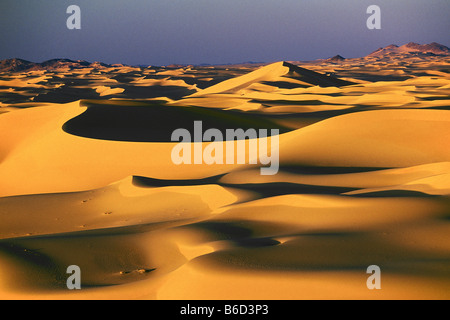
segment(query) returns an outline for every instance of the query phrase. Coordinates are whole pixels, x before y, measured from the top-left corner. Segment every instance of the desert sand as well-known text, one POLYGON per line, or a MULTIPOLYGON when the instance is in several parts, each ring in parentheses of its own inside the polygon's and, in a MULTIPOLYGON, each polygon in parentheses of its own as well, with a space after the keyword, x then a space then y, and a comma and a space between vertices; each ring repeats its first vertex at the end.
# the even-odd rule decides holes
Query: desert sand
POLYGON ((82 69, 63 61, 44 70, 34 65, 28 70, 4 71, 0 76, 0 299, 9 299, 309 299, 450 299, 450 59, 448 55, 412 52, 404 47, 390 47, 363 58, 280 62, 261 65, 138 67, 83 63, 82 69), (280 168, 276 175, 261 176, 258 164, 175 165, 171 160, 171 149, 177 144, 169 139, 176 128, 192 128, 194 120, 201 120, 208 128, 278 128, 280 168), (67 269, 71 264, 81 267, 82 290, 66 289, 67 269), (382 290, 369 290, 366 285, 368 265, 380 266, 382 290))

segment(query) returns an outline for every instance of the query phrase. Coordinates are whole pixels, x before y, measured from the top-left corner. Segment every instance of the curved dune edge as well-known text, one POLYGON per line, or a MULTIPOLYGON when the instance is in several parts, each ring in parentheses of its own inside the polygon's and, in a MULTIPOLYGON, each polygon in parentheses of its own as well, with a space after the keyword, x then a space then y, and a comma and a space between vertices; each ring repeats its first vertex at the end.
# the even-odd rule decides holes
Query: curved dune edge
POLYGON ((439 174, 421 179, 415 180, 402 185, 395 186, 382 188, 372 188, 361 190, 349 192, 346 194, 351 195, 360 195, 372 193, 377 192, 383 192, 387 191, 400 190, 420 192, 431 195, 450 195, 450 188, 447 181, 450 181, 450 176, 449 172, 444 174, 439 174))
MULTIPOLYGON (((4 115, 0 118, 0 123, 5 130, 0 134, 8 143, 2 145, 0 171, 0 195, 5 196, 90 190, 99 188, 132 175, 164 179, 199 179, 259 165, 175 165, 171 159, 171 152, 176 143, 145 143, 96 140, 78 137, 65 133, 62 129, 63 124, 83 111, 76 102, 64 105, 51 105, 37 109, 27 109, 4 115), (21 130, 14 125, 18 121, 29 121, 31 130, 21 130)), ((443 147, 450 141, 450 111, 440 110, 380 110, 363 112, 339 116, 299 129, 280 135, 279 161, 281 166, 290 165, 328 167, 407 167, 425 164, 450 161, 450 148, 443 147)), ((203 149, 209 143, 203 143, 203 149)))
POLYGON ((344 115, 325 120, 302 129, 287 133, 284 139, 280 141, 280 153, 281 163, 320 166, 351 167, 402 167, 415 166, 430 163, 450 161, 450 148, 445 148, 450 140, 450 111, 442 110, 377 110, 344 115))
POLYGON ((282 76, 287 74, 289 71, 289 67, 284 66, 283 62, 277 62, 261 68, 248 74, 239 77, 224 81, 218 84, 205 89, 193 94, 189 97, 195 97, 204 95, 209 94, 226 93, 232 91, 236 91, 240 89, 240 88, 244 88, 256 82, 261 81, 275 79, 282 76))
POLYGON ((242 166, 243 165, 202 165, 190 166, 188 171, 186 167, 175 165, 171 159, 171 153, 175 143, 146 143, 96 140, 79 137, 65 133, 61 128, 64 123, 83 112, 84 108, 80 108, 78 102, 64 105, 51 105, 38 109, 28 109, 1 116, 0 123, 5 130, 0 134, 2 138, 11 142, 2 146, 2 161, 0 165, 0 197, 19 195, 82 191, 96 189, 123 179, 128 176, 144 176, 165 179, 194 179, 217 175, 242 166), (33 123, 30 130, 25 131, 15 126, 15 122, 27 119, 33 123))
POLYGON ((343 199, 329 199, 329 206, 321 207, 326 198, 298 196, 280 197, 272 202, 281 210, 276 216, 270 207, 264 205, 265 199, 244 205, 202 221, 182 221, 186 225, 147 226, 93 231, 89 232, 5 240, 0 241, 1 271, 0 286, 5 297, 9 299, 135 299, 339 299, 418 299, 449 298, 446 271, 428 267, 427 260, 445 256, 449 249, 449 227, 429 223, 444 209, 435 203, 418 199, 406 200, 402 204, 395 201, 382 199, 386 207, 356 199, 359 205, 346 205, 343 199), (86 286, 79 292, 64 291, 64 267, 74 261, 81 265, 86 286), (374 260, 381 264, 383 271, 381 291, 370 291, 364 286, 367 276, 363 267, 374 260), (377 212, 367 215, 363 206, 360 212, 348 213, 349 209, 354 210, 361 205, 366 205, 377 212), (386 219, 381 225, 376 222, 380 213, 384 213, 386 219), (397 216, 402 205, 405 211, 403 217, 397 216), (397 272, 408 264, 408 273, 397 272), (279 205, 284 203, 291 206, 288 211, 279 205), (262 290, 269 286, 273 290, 262 290), (334 215, 336 220, 329 219, 334 215))
POLYGON ((198 269, 186 265, 175 272, 158 293, 157 298, 164 300, 183 300, 187 298, 195 300, 221 299, 226 300, 298 300, 357 299, 368 300, 389 299, 417 299, 422 300, 425 295, 429 299, 444 299, 449 297, 447 290, 450 283, 448 281, 443 283, 436 279, 430 288, 430 282, 419 277, 394 274, 385 274, 381 291, 370 291, 364 284, 367 279, 364 274, 364 270, 357 272, 346 271, 330 272, 317 272, 291 273, 287 277, 285 272, 274 273, 264 272, 260 273, 250 272, 228 272, 223 270, 217 271, 198 269))
MULTIPOLYGON (((158 299, 202 299, 206 289, 212 297, 224 299, 228 297, 276 299, 313 298, 345 282, 349 289, 338 293, 350 297, 374 297, 364 287, 366 275, 361 268, 375 260, 387 270, 382 279, 389 284, 376 296, 380 298, 403 297, 420 297, 419 288, 423 285, 430 288, 427 297, 449 297, 445 287, 445 270, 428 269, 427 260, 445 256, 450 248, 449 227, 436 222, 448 215, 448 203, 430 198, 391 198, 371 199, 313 195, 287 195, 233 204, 238 197, 217 186, 191 186, 152 188, 141 188, 134 194, 131 180, 127 179, 99 191, 86 193, 3 198, 0 202, 13 209, 16 200, 15 217, 7 217, 17 222, 16 230, 23 228, 55 228, 53 233, 18 235, 0 241, 1 271, 0 285, 8 297, 72 299, 80 298, 109 299, 129 298, 158 299), (83 282, 86 286, 79 294, 64 290, 65 267, 76 262, 84 271, 83 282), (401 276, 411 284, 406 287, 395 272, 404 263, 409 265, 410 274, 401 276), (86 222, 84 227, 62 233, 55 232, 80 221, 86 222), (214 215, 209 204, 197 200, 211 198, 218 206, 214 215), (279 284, 274 290, 261 291, 261 286, 279 284), (232 282, 239 293, 227 292, 232 282), (41 208, 30 218, 30 208, 38 209, 37 202, 41 208), (228 202, 217 203, 217 199, 223 200, 228 193, 228 202), (59 215, 51 216, 46 206, 59 215), (416 245, 425 236, 427 243, 416 245), (219 273, 224 276, 211 282, 219 273), (49 204, 41 199, 51 197, 49 204), (133 199, 120 199, 121 195, 133 199), (434 244, 442 240, 440 247, 434 244)), ((338 297, 330 292, 327 297, 338 297)))
POLYGON ((419 276, 406 276, 393 273, 384 276, 381 291, 370 291, 363 285, 367 279, 362 272, 343 271, 339 272, 308 272, 287 277, 285 273, 267 273, 241 272, 237 273, 220 271, 207 272, 186 266, 174 272, 171 276, 101 289, 82 290, 78 292, 52 293, 42 293, 38 295, 31 293, 20 293, 14 292, 0 293, 0 299, 15 300, 19 299, 32 300, 37 298, 47 300, 121 300, 125 297, 134 300, 233 300, 325 300, 331 299, 372 300, 425 300, 445 299, 449 299, 448 290, 450 283, 437 279, 432 282, 419 276))
POLYGON ((348 192, 344 194, 352 195, 363 194, 368 192, 398 190, 417 191, 432 195, 447 195, 449 191, 447 182, 450 171, 450 162, 440 162, 408 167, 388 169, 379 169, 371 171, 351 173, 329 174, 311 174, 290 172, 282 167, 279 173, 273 176, 261 176, 257 169, 251 169, 231 172, 221 177, 219 181, 224 184, 237 187, 241 184, 288 183, 315 186, 328 186, 354 188, 358 190, 348 192))
POLYGON ((145 188, 132 184, 133 177, 128 178, 100 189, 78 192, 52 194, 30 195, 0 198, 0 218, 3 222, 0 228, 0 239, 57 234, 133 226, 168 223, 175 224, 182 224, 200 219, 204 219, 222 208, 230 205, 246 197, 245 191, 234 190, 215 185, 177 186, 145 188), (14 210, 14 216, 9 213, 14 210))

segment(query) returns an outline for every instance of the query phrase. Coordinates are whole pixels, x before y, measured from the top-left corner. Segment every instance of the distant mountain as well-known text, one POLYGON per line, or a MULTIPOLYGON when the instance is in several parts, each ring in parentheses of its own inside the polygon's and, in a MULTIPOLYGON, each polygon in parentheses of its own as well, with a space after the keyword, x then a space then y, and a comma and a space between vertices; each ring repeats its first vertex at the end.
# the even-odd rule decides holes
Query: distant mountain
POLYGON ((35 63, 26 60, 14 58, 15 59, 11 59, 1 60, 0 63, 0 72, 19 72, 27 70, 37 70, 39 69, 39 65, 35 63))
POLYGON ((339 55, 337 55, 333 57, 325 60, 325 62, 336 63, 338 63, 346 60, 345 58, 339 55))
MULTIPOLYGON (((0 60, 0 72, 25 72, 37 70, 49 70, 47 71, 82 69, 87 68, 99 69, 115 67, 124 67, 127 65, 119 64, 107 64, 100 62, 95 62, 91 63, 83 60, 57 59, 52 59, 41 63, 37 63, 17 58, 12 59, 0 60)), ((427 44, 420 44, 411 42, 401 46, 393 44, 378 49, 366 56, 358 59, 373 58, 378 59, 388 57, 397 57, 397 55, 411 54, 412 55, 450 55, 450 48, 444 45, 434 42, 427 44)), ((320 59, 308 62, 315 63, 337 63, 355 60, 345 58, 340 55, 335 56, 327 59, 320 59)), ((219 66, 250 67, 254 67, 268 65, 267 63, 262 63, 249 61, 249 62, 239 64, 221 65, 219 66)), ((174 64, 165 67, 168 68, 179 68, 186 67, 186 65, 174 64)), ((208 64, 201 64, 197 66, 215 66, 208 64)), ((149 67, 146 64, 137 67, 149 67)), ((301 63, 306 61, 297 61, 301 63)))
POLYGON ((64 69, 68 69, 70 70, 77 69, 90 68, 99 69, 113 67, 119 65, 109 65, 104 63, 98 62, 91 63, 83 60, 57 59, 53 59, 40 63, 36 63, 21 59, 16 58, 12 59, 0 60, 0 72, 25 72, 39 70, 45 70, 52 71, 64 69))
POLYGON ((393 44, 383 48, 380 48, 368 55, 368 57, 373 57, 389 55, 395 54, 414 53, 430 54, 443 55, 450 55, 450 48, 443 45, 435 42, 428 44, 423 45, 412 42, 401 46, 393 44))
POLYGON ((415 43, 411 42, 399 48, 403 47, 409 50, 411 52, 416 51, 424 53, 445 54, 450 54, 450 48, 447 47, 441 44, 434 42, 427 44, 422 45, 415 43))
POLYGON ((186 67, 186 65, 180 64, 172 64, 165 66, 166 68, 173 69, 177 69, 186 67))

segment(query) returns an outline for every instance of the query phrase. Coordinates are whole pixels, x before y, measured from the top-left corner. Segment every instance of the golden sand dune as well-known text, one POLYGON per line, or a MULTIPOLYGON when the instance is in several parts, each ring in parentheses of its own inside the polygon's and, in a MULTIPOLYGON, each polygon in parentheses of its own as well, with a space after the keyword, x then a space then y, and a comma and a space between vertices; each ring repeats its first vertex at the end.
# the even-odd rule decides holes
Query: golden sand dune
POLYGON ((406 185, 415 184, 416 181, 424 181, 445 178, 450 171, 450 162, 443 162, 416 166, 391 169, 365 168, 353 173, 351 168, 335 168, 327 172, 322 172, 314 174, 310 167, 282 167, 282 169, 277 175, 266 177, 262 177, 259 173, 259 171, 254 169, 232 172, 221 177, 220 182, 231 185, 237 186, 241 184, 286 183, 304 185, 342 188, 366 190, 387 187, 400 190, 404 190, 406 185))
POLYGON ((280 140, 280 151, 281 163, 342 167, 401 167, 412 166, 429 163, 450 161, 450 149, 445 147, 450 139, 450 112, 446 110, 380 110, 355 113, 332 118, 296 131, 287 134, 285 139, 280 140))
POLYGON ((97 93, 99 93, 101 97, 102 96, 115 95, 113 94, 121 93, 125 90, 121 88, 113 88, 105 86, 100 86, 95 88, 97 93))
MULTIPOLYGON (((147 68, 93 65, 88 68, 4 73, 1 78, 0 146, 0 299, 450 299, 450 128, 448 58, 436 56, 390 59, 376 55, 362 60, 323 61, 298 66, 283 61, 258 68, 250 66, 147 68), (281 134, 266 140, 270 144, 279 142, 279 171, 273 175, 261 175, 262 155, 250 155, 251 140, 245 140, 245 164, 174 164, 170 154, 179 141, 171 141, 172 131, 182 128, 193 131, 195 121, 202 121, 203 129, 277 129, 281 134), (381 267, 381 290, 368 290, 366 269, 373 264, 381 267), (80 266, 82 290, 68 290, 66 284, 70 264, 80 266)), ((226 151, 226 140, 213 143, 226 151)), ((202 154, 212 143, 199 143, 202 154)))

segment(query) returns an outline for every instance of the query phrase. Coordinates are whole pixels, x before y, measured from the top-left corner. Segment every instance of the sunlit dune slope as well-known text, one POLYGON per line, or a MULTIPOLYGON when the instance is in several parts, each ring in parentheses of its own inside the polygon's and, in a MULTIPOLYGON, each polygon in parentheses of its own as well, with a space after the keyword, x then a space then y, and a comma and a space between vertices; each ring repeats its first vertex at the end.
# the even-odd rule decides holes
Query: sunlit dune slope
POLYGON ((287 134, 280 144, 280 152, 283 163, 295 163, 311 165, 345 167, 403 167, 450 160, 450 148, 448 148, 450 139, 450 111, 442 110, 382 110, 355 113, 333 118, 287 134))
MULTIPOLYGON (((62 128, 65 123, 85 110, 76 103, 63 106, 51 106, 25 110, 4 115, 0 120, 5 130, 5 140, 14 141, 14 145, 4 144, 2 152, 3 161, 0 170, 1 181, 0 186, 3 195, 8 195, 28 193, 79 191, 99 187, 131 175, 138 175, 166 179, 177 179, 200 178, 227 172, 243 165, 214 165, 176 166, 171 159, 171 151, 177 142, 170 142, 171 130, 163 127, 158 127, 158 132, 166 136, 165 142, 155 143, 149 142, 145 144, 137 142, 124 143, 115 139, 106 140, 88 139, 66 133, 62 128), (18 117, 22 119, 30 119, 35 127, 33 131, 24 132, 13 129, 18 117), (39 118, 35 114, 41 116, 41 126, 37 126, 39 118)), ((337 167, 397 167, 417 165, 426 163, 450 161, 449 148, 441 148, 450 140, 449 111, 427 110, 390 110, 388 111, 372 111, 349 114, 323 121, 307 127, 285 133, 280 136, 280 165, 330 166, 337 167)), ((134 128, 132 122, 119 131, 126 137, 131 133, 126 130, 134 128)), ((102 108, 98 119, 109 117, 108 108, 102 108)), ((203 118, 202 114, 197 114, 199 119, 203 118)), ((258 123, 254 118, 251 123, 258 123)), ((258 124, 264 126, 264 121, 258 124)))
POLYGON ((190 96, 193 97, 209 94, 226 93, 234 93, 257 83, 272 85, 276 86, 278 81, 280 85, 284 82, 290 83, 297 86, 312 86, 316 85, 324 87, 333 86, 340 86, 352 84, 351 82, 341 80, 331 76, 327 76, 286 62, 277 62, 261 68, 245 75, 222 82, 216 85, 212 86, 190 96))

